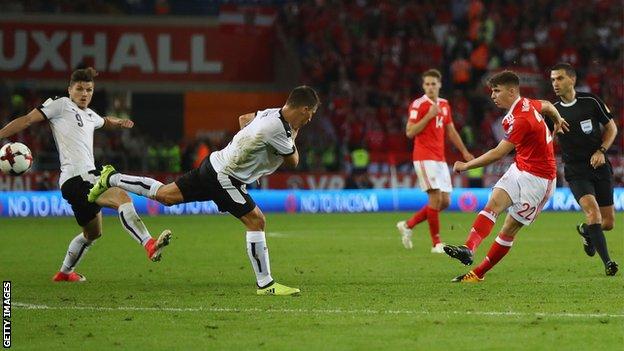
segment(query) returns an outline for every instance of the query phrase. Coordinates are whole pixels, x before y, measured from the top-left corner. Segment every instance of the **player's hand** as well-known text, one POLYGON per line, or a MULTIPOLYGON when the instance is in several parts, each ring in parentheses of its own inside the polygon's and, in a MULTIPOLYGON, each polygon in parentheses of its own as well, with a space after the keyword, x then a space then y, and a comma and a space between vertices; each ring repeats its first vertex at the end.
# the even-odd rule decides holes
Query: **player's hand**
POLYGON ((554 133, 562 133, 562 134, 569 131, 569 126, 568 122, 564 119, 563 118, 559 118, 554 124, 554 133))
POLYGON ((126 119, 121 119, 118 121, 118 125, 122 128, 126 128, 128 129, 133 128, 134 124, 134 122, 130 120, 126 119))
POLYGON ((590 160, 590 165, 595 169, 604 165, 606 161, 605 156, 605 154, 600 151, 596 151, 592 156, 590 160))
POLYGON ((453 171, 456 173, 459 173, 468 169, 467 167, 467 163, 459 161, 456 161, 453 167, 453 171))
POLYGON ((425 117, 426 118, 430 119, 433 118, 439 114, 440 110, 437 104, 432 104, 429 109, 425 117))
POLYGON ((465 161, 469 161, 474 159, 475 158, 474 155, 473 156, 470 152, 466 152, 462 154, 462 155, 465 160, 465 161))

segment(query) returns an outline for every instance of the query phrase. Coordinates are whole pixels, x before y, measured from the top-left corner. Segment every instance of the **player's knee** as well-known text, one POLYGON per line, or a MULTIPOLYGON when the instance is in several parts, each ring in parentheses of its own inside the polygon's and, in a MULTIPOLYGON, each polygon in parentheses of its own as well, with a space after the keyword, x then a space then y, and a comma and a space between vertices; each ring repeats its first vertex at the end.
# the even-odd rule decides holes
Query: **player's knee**
POLYGON ((602 218, 601 213, 597 210, 591 208, 584 211, 587 219, 588 224, 593 224, 600 223, 602 222, 602 218))
POLYGON ((609 231, 613 229, 614 227, 614 223, 613 219, 609 219, 605 218, 602 223, 602 229, 605 231, 609 231))
POLYGON ((444 210, 449 207, 450 203, 450 201, 446 199, 445 199, 441 202, 439 210, 441 211, 444 210))
POLYGON ((166 206, 171 206, 176 204, 173 197, 165 194, 161 195, 158 195, 158 193, 155 199, 162 204, 166 206))
POLYGON ((102 236, 102 233, 99 231, 83 231, 83 236, 88 240, 92 241, 96 240, 102 236))
POLYGON ((258 211, 254 211, 252 216, 251 217, 251 226, 256 230, 264 230, 266 224, 266 220, 264 215, 262 212, 258 211))

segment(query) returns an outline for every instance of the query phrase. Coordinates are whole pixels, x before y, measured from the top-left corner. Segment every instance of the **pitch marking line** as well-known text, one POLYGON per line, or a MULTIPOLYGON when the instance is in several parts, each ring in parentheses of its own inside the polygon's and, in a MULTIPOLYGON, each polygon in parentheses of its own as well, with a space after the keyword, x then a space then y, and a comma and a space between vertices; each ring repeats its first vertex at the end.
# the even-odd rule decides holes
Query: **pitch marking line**
POLYGON ((34 304, 16 302, 12 305, 18 309, 33 310, 79 310, 102 311, 135 311, 158 312, 201 312, 224 313, 255 313, 259 312, 274 313, 328 314, 378 314, 401 315, 470 315, 485 316, 548 317, 577 318, 623 318, 624 314, 590 313, 558 313, 536 312, 490 311, 426 311, 404 310, 383 310, 361 309, 350 310, 338 309, 275 309, 210 307, 206 308, 202 307, 144 307, 124 306, 114 307, 92 306, 53 306, 34 304))

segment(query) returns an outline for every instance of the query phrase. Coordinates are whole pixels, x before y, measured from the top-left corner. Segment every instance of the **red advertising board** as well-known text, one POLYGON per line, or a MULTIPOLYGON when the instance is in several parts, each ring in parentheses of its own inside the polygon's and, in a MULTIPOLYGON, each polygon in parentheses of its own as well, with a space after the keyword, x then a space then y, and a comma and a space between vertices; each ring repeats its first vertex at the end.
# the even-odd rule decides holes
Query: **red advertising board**
POLYGON ((272 43, 274 36, 272 26, 241 27, 238 31, 226 30, 217 25, 210 26, 194 24, 184 26, 153 23, 94 24, 98 21, 87 23, 29 23, 0 21, 0 74, 3 78, 58 79, 67 79, 70 72, 82 63, 95 68, 102 73, 99 80, 117 80, 143 82, 174 81, 183 82, 264 82, 272 80, 272 43))

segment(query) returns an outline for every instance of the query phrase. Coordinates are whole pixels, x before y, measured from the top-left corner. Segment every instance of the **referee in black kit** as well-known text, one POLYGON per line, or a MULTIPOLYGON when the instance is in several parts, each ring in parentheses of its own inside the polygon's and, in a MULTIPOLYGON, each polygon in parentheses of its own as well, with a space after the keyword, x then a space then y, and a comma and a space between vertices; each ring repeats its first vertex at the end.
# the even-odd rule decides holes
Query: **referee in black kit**
POLYGON ((593 256, 597 250, 605 266, 605 271, 608 276, 614 276, 618 270, 618 264, 610 259, 603 230, 608 231, 614 228, 613 177, 612 167, 606 155, 616 136, 617 129, 609 109, 599 98, 592 94, 575 91, 576 75, 575 69, 568 63, 560 63, 551 68, 550 78, 554 91, 561 101, 555 102, 554 105, 563 118, 569 123, 569 132, 559 135, 563 161, 565 177, 573 194, 586 216, 586 222, 578 225, 577 230, 582 237, 586 255, 593 256))

